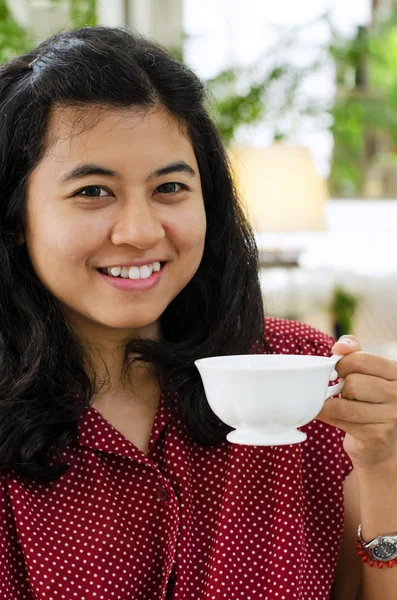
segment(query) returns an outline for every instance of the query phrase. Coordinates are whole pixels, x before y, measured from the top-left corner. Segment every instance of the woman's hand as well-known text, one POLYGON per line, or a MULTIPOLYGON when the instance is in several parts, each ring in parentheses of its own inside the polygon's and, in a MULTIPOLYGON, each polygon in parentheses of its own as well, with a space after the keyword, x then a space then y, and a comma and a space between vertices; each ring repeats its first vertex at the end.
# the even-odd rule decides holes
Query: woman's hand
POLYGON ((332 353, 345 355, 337 364, 335 368, 339 376, 346 381, 340 398, 331 398, 326 401, 322 410, 316 418, 322 421, 335 426, 346 432, 344 448, 352 461, 355 469, 367 470, 380 466, 397 465, 397 361, 393 361, 377 355, 362 352, 360 344, 356 337, 349 335, 340 338, 332 348, 332 353))

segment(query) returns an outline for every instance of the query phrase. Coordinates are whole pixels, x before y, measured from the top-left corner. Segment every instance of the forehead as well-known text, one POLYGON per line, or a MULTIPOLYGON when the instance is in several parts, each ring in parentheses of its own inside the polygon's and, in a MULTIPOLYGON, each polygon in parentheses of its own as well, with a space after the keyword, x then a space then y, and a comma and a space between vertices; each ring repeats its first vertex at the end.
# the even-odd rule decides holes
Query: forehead
POLYGON ((93 160, 93 155, 99 157, 107 153, 107 158, 129 155, 143 156, 149 152, 153 158, 158 154, 173 152, 181 153, 194 158, 194 152, 184 126, 175 118, 161 108, 151 109, 138 107, 118 108, 89 105, 82 107, 57 107, 52 110, 47 131, 45 160, 80 160, 88 156, 93 160))

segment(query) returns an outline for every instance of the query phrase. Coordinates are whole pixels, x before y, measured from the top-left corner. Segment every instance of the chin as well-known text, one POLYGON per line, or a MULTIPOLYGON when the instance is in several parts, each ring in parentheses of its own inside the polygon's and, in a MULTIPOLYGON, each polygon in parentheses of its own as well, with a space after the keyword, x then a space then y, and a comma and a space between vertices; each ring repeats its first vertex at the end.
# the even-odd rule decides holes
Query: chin
POLYGON ((115 319, 103 321, 99 324, 109 329, 116 330, 122 330, 127 332, 131 332, 131 335, 134 335, 142 330, 150 329, 155 327, 159 317, 157 316, 151 318, 149 317, 145 318, 123 319, 115 319))

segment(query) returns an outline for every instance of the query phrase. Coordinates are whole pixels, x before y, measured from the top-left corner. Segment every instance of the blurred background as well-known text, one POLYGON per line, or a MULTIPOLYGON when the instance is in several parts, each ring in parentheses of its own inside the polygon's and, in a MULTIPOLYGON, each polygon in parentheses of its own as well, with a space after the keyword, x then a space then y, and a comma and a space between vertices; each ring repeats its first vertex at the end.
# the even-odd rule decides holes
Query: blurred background
POLYGON ((57 30, 95 24, 132 27, 167 47, 173 54, 193 68, 205 82, 208 90, 208 106, 225 142, 245 208, 255 228, 261 257, 261 280, 266 315, 303 320, 336 337, 346 332, 358 336, 365 350, 397 359, 397 0, 285 0, 274 2, 266 0, 0 0, 0 62, 31 48, 57 30))

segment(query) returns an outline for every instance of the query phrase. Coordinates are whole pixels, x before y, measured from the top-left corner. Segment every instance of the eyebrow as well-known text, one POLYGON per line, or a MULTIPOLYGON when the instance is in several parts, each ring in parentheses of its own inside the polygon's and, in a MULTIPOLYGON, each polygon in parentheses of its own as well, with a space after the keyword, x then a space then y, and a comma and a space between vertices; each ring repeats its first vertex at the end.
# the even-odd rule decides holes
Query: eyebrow
MULTIPOLYGON (((116 171, 91 163, 84 164, 81 164, 75 167, 62 176, 58 181, 64 183, 80 179, 91 175, 112 177, 118 179, 122 179, 122 176, 116 171)), ((184 161, 180 160, 169 164, 165 166, 150 172, 145 182, 147 182, 158 177, 178 172, 182 172, 194 177, 197 175, 193 168, 184 161)))

